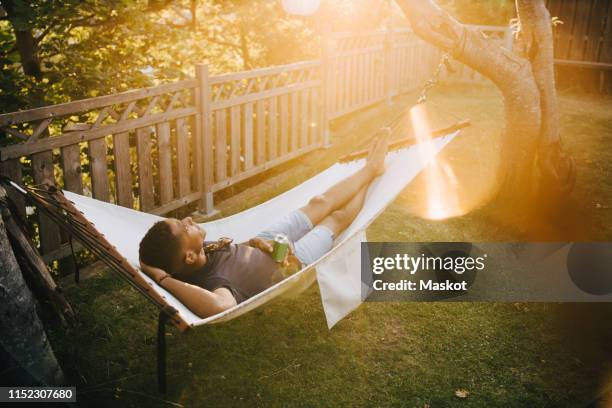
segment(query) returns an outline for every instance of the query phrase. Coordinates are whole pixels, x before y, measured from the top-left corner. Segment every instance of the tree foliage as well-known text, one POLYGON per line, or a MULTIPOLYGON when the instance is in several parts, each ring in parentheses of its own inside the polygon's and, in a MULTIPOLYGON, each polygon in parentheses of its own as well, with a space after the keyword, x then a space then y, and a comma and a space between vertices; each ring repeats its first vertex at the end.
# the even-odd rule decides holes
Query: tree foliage
POLYGON ((314 56, 316 51, 313 39, 314 23, 313 19, 298 19, 286 14, 277 0, 262 0, 255 5, 246 1, 200 0, 167 1, 119 0, 101 1, 91 0, 1 0, 0 21, 0 56, 1 72, 0 109, 4 112, 112 93, 179 79, 193 75, 195 62, 209 62, 212 74, 223 73, 295 61, 314 56))
MULTIPOLYGON (((107 0, 0 0, 0 84, 0 110, 4 112, 108 94, 180 79, 194 75, 194 64, 207 61, 213 74, 225 73, 287 63, 316 57, 318 52, 317 33, 324 25, 331 25, 334 31, 373 29, 380 27, 388 21, 392 4, 389 0, 322 0, 320 12, 315 17, 299 18, 285 13, 279 0, 262 0, 255 2, 244 0, 107 0)), ((504 24, 512 17, 512 0, 492 0, 484 2, 471 2, 464 0, 442 0, 442 5, 465 23, 504 24)))

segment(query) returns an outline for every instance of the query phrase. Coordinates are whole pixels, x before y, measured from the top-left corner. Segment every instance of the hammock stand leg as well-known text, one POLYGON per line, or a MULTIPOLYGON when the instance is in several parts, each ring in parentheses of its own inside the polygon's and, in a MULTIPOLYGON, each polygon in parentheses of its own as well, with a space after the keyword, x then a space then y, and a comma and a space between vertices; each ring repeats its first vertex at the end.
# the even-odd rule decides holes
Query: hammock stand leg
POLYGON ((168 318, 167 314, 163 311, 160 311, 159 316, 158 322, 157 345, 157 366, 158 388, 158 392, 166 394, 166 338, 165 340, 166 325, 168 318))
POLYGON ((76 256, 74 249, 73 241, 73 237, 71 233, 69 236, 69 243, 71 251, 72 259, 74 266, 75 270, 74 271, 74 279, 76 284, 79 284, 80 278, 80 272, 76 256))

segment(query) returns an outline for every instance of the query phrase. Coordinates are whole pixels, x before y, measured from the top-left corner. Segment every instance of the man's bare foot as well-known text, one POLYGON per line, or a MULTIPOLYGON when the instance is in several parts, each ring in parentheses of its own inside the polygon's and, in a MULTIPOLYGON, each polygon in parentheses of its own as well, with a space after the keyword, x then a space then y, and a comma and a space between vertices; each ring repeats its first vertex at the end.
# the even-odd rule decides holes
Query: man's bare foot
POLYGON ((383 135, 374 140, 372 147, 370 150, 367 160, 367 165, 374 169, 374 173, 376 177, 377 177, 383 174, 385 170, 384 165, 385 158, 388 150, 389 140, 391 135, 391 131, 388 127, 383 130, 383 135))

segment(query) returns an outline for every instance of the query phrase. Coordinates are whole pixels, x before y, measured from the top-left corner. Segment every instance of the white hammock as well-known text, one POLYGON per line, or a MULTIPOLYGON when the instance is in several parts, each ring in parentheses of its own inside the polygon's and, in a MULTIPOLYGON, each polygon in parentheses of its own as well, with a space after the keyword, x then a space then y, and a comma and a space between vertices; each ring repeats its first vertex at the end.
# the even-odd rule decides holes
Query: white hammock
MULTIPOLYGON (((258 307, 281 294, 299 293, 313 283, 316 275, 329 328, 361 304, 360 243, 366 241, 365 229, 405 187, 460 131, 436 138, 424 144, 416 145, 389 153, 386 158, 386 172, 372 183, 367 193, 364 206, 349 228, 336 238, 333 249, 316 262, 251 298, 219 314, 206 318, 198 317, 168 292, 156 284, 143 272, 139 272, 151 287, 168 302, 191 327, 230 320, 258 307)), ((304 206, 311 197, 321 193, 339 181, 354 173, 364 165, 365 159, 342 164, 336 164, 292 189, 266 202, 234 215, 222 219, 200 224, 207 232, 207 240, 215 240, 223 236, 233 238, 235 242, 245 242, 264 229, 281 215, 304 206)), ((141 239, 149 228, 162 217, 140 212, 65 191, 65 195, 126 259, 139 270, 138 248, 141 239)))

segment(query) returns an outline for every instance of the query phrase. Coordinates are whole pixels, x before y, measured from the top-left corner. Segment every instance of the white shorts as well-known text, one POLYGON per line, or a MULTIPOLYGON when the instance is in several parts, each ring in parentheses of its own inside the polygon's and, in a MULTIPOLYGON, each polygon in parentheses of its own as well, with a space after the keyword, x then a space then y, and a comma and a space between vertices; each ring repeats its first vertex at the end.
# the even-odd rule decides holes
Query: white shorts
POLYGON ((282 217, 256 236, 271 240, 279 233, 287 236, 293 249, 295 255, 299 259, 303 266, 309 265, 317 260, 332 249, 333 245, 333 234, 331 230, 324 226, 318 225, 313 228, 311 220, 301 210, 295 210, 282 217))

